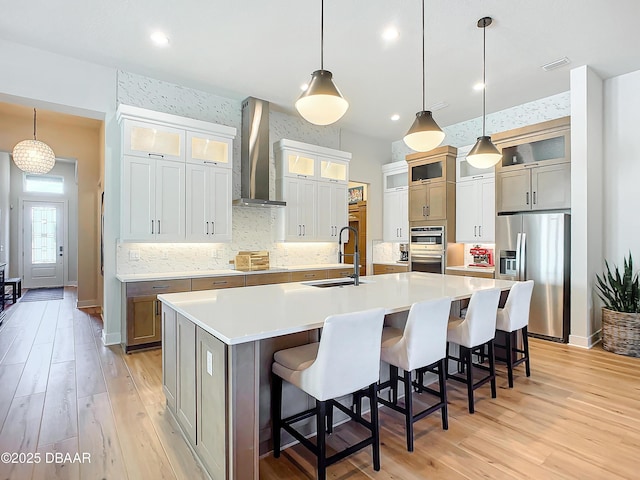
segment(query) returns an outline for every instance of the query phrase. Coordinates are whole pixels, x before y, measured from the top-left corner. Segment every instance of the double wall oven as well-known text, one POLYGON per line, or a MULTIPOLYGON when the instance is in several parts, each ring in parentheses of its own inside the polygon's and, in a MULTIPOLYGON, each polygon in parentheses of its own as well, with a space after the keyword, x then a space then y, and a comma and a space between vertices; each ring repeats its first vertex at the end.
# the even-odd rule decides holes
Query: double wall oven
POLYGON ((409 253, 410 271, 433 273, 444 273, 445 269, 445 226, 417 226, 410 229, 410 242, 409 253))

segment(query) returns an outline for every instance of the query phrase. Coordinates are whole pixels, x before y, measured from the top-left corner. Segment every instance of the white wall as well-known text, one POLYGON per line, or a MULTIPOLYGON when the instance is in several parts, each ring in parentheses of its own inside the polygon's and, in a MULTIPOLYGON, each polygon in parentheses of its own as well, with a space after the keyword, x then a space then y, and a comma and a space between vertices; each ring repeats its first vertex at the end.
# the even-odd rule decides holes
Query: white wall
POLYGON ((115 277, 116 259, 116 241, 119 230, 119 136, 115 119, 116 97, 116 70, 6 41, 0 39, 0 64, 6 74, 0 76, 0 100, 8 102, 29 105, 54 111, 105 120, 105 226, 104 323, 103 340, 107 343, 118 343, 120 339, 120 284, 115 277))
POLYGON ((58 160, 48 175, 61 176, 64 180, 64 194, 58 195, 33 193, 24 191, 24 173, 11 161, 10 176, 10 202, 11 206, 10 221, 10 276, 18 276, 20 256, 22 249, 19 239, 19 227, 20 221, 19 217, 22 213, 19 208, 19 199, 41 201, 67 201, 66 221, 68 242, 65 246, 66 256, 65 285, 77 285, 78 277, 78 191, 75 172, 75 164, 58 160))
POLYGON ((589 348, 600 340, 600 311, 594 289, 595 274, 601 272, 603 261, 603 118, 603 81, 595 72, 585 65, 571 70, 571 160, 572 164, 571 185, 571 334, 569 340, 571 344, 589 348))
POLYGON ((630 250, 636 261, 636 270, 640 264, 640 215, 637 210, 640 203, 640 142, 638 131, 640 124, 640 70, 607 80, 604 87, 604 156, 605 160, 604 177, 604 208, 606 213, 604 219, 604 256, 611 263, 621 266, 623 258, 630 250))
POLYGON ((0 263, 8 263, 5 275, 8 276, 11 266, 9 262, 9 250, 10 246, 9 229, 10 184, 10 158, 8 153, 4 152, 0 152, 0 263))

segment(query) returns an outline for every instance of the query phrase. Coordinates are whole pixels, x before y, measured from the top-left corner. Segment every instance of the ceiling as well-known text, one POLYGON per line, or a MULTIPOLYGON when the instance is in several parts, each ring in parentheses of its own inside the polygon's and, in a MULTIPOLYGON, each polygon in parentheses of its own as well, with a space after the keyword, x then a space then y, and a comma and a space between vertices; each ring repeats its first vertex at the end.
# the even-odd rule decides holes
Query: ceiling
MULTIPOLYGON (((4 0, 0 22, 0 38, 238 99, 251 95, 271 101, 277 108, 292 112, 301 84, 309 80, 311 72, 320 67, 320 2, 316 0, 181 0, 33 0, 19 2, 4 0), (159 28, 170 37, 170 47, 158 48, 151 43, 148 36, 159 28)), ((442 127, 482 115, 481 93, 471 88, 482 76, 482 30, 476 27, 477 19, 489 15, 495 20, 487 30, 487 113, 492 112, 569 90, 569 69, 589 64, 603 79, 640 69, 640 30, 637 26, 640 4, 637 0, 528 0, 426 0, 427 106, 445 101, 449 106, 433 114, 442 127), (540 66, 566 56, 571 64, 549 72, 543 71, 540 66)), ((334 80, 351 106, 338 126, 391 141, 401 138, 421 108, 421 32, 419 0, 325 0, 325 68, 333 72, 334 80), (395 42, 385 42, 380 35, 387 25, 395 25, 401 34, 395 42), (395 123, 389 119, 395 112, 402 118, 395 123)))

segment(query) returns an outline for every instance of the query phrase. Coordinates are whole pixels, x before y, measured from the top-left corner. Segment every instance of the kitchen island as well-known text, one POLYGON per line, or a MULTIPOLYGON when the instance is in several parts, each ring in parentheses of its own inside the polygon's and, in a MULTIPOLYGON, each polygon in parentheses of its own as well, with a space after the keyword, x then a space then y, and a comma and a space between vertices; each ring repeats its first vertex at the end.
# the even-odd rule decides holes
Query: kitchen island
MULTIPOLYGON (((329 315, 382 307, 389 314, 407 311, 414 302, 447 297, 457 300, 468 299, 475 291, 493 288, 509 289, 514 282, 498 280, 412 272, 364 277, 360 286, 319 288, 306 282, 160 295, 158 299, 163 303, 163 387, 169 409, 176 417, 188 441, 213 479, 259 479, 258 458, 270 436, 269 375, 273 351, 317 340, 317 331, 329 315)), ((302 393, 291 390, 284 397, 284 407, 294 413, 297 408, 309 401, 302 393)))

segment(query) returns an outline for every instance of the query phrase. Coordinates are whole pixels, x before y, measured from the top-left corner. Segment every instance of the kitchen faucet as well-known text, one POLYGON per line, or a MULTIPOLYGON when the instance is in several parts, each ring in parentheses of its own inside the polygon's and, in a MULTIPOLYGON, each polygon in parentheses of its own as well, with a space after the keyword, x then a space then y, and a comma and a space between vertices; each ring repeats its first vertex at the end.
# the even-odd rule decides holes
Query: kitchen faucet
POLYGON ((342 263, 343 256, 353 256, 354 272, 350 277, 354 279, 354 286, 358 286, 359 284, 359 238, 358 230, 355 228, 350 226, 346 226, 340 229, 339 236, 339 242, 338 263, 342 263), (342 232, 345 230, 350 230, 354 232, 355 238, 355 246, 353 254, 347 254, 342 252, 342 232))

